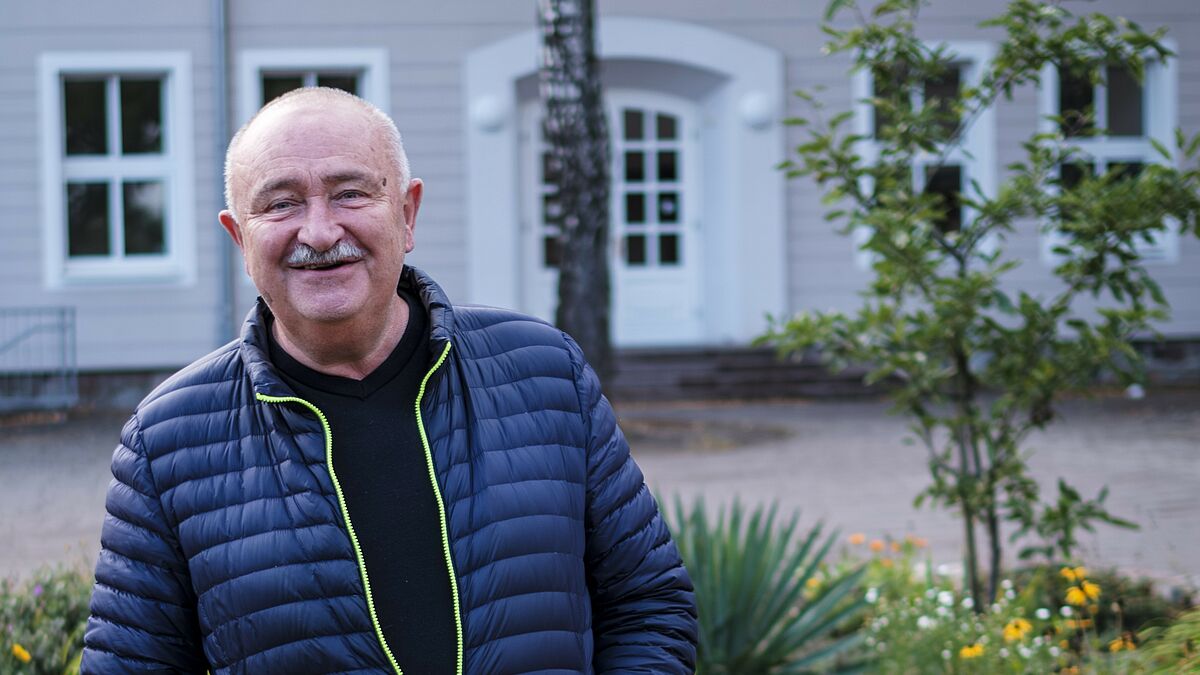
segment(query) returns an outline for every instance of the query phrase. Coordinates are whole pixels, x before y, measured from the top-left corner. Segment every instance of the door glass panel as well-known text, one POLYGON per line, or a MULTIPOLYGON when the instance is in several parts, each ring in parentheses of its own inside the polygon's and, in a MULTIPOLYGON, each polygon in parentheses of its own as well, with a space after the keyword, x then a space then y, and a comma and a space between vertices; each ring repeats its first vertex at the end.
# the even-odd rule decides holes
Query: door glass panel
POLYGON ((657 177, 660 182, 671 182, 679 180, 678 163, 678 154, 674 151, 659 151, 657 154, 657 168, 658 172, 657 177))
POLYGON ((632 266, 645 266, 647 257, 646 254, 646 238, 644 234, 628 234, 625 238, 625 243, 626 263, 632 266))
POLYGON ((659 263, 665 265, 675 265, 679 263, 679 238, 678 234, 672 233, 659 234, 659 263))
POLYGON ((1115 136, 1142 136, 1144 132, 1142 87, 1126 67, 1107 67, 1107 92, 1106 99, 1108 111, 1107 134, 1115 136))
POLYGON ((626 140, 642 140, 644 137, 643 125, 644 126, 643 112, 632 109, 625 109, 623 112, 623 138, 626 140))
POLYGON ((646 214, 645 195, 642 193, 627 193, 625 199, 625 219, 627 223, 644 223, 646 220, 646 214))
POLYGON ((561 262, 561 244, 560 237, 549 235, 543 237, 542 255, 543 259, 543 265, 547 267, 558 267, 561 262))
POLYGON ((107 154, 107 144, 106 84, 104 80, 72 80, 63 80, 63 88, 65 112, 65 150, 67 155, 107 154))
POLYGON ((542 183, 545 185, 556 185, 559 181, 559 161, 549 152, 542 152, 542 183))
POLYGON ((562 207, 555 194, 543 194, 543 214, 542 212, 543 223, 548 226, 558 226, 562 218, 562 207))
POLYGON ((677 132, 677 125, 675 116, 663 114, 659 113, 656 117, 656 128, 658 140, 675 140, 677 132))
POLYGON ((643 182, 645 179, 645 156, 643 152, 639 151, 630 151, 624 153, 625 165, 625 181, 630 182, 643 182))
POLYGON ((661 223, 675 223, 679 221, 679 195, 675 192, 665 192, 658 195, 658 221, 661 223))
POLYGON ((162 82, 156 78, 152 80, 121 78, 119 85, 120 95, 121 133, 122 152, 126 154, 143 153, 161 153, 163 133, 162 100, 162 82))
POLYGON ((164 190, 162 181, 139 181, 123 183, 123 201, 125 218, 124 229, 125 254, 161 254, 165 252, 164 225, 164 190))
POLYGON ((109 191, 107 182, 95 182, 89 183, 71 182, 66 185, 68 212, 68 256, 108 255, 110 251, 109 236, 109 191))

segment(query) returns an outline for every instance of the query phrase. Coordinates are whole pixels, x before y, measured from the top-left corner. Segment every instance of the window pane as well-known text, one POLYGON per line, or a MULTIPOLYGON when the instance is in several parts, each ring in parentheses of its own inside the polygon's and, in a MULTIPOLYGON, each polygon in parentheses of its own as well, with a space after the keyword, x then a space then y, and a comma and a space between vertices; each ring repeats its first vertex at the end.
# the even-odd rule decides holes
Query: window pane
POLYGON ((677 129, 676 118, 672 115, 658 114, 656 117, 656 126, 657 136, 659 140, 674 140, 676 137, 677 129))
POLYGON ((163 129, 162 123, 161 88, 161 80, 140 80, 120 78, 120 93, 122 140, 122 150, 123 154, 142 153, 161 153, 163 129))
POLYGON ((1085 73, 1075 73, 1068 67, 1061 67, 1060 72, 1059 93, 1060 109, 1059 114, 1064 118, 1060 129, 1065 136, 1075 136, 1084 134, 1093 128, 1094 100, 1094 86, 1085 73))
POLYGON ((627 140, 642 140, 644 137, 643 122, 643 112, 631 109, 625 109, 623 112, 623 137, 627 140))
POLYGON ((661 223, 674 223, 679 221, 679 204, 678 193, 672 192, 665 192, 658 195, 658 221, 661 223))
POLYGON ((625 221, 628 223, 644 223, 646 219, 646 212, 645 195, 642 193, 627 193, 625 200, 625 221))
POLYGON ((1115 175, 1117 180, 1134 179, 1143 171, 1144 164, 1140 162, 1110 162, 1108 165, 1108 170, 1115 175))
POLYGON ((645 180, 645 154, 640 151, 624 152, 625 166, 625 182, 641 182, 645 180))
POLYGON ((1106 99, 1108 111, 1108 134, 1115 136, 1143 136, 1143 109, 1142 86, 1125 67, 1107 67, 1107 94, 1106 99))
POLYGON ((164 191, 162 181, 146 181, 144 182, 124 182, 123 189, 125 254, 161 254, 165 252, 164 222, 164 191))
POLYGON ((68 218, 68 256, 106 255, 110 254, 109 241, 109 211, 108 184, 103 182, 97 183, 68 183, 66 187, 68 218))
POLYGON ((949 64, 940 76, 928 79, 924 84, 924 94, 926 105, 936 107, 940 124, 945 138, 949 138, 957 128, 959 120, 953 109, 952 102, 958 98, 961 81, 961 68, 956 65, 949 64))
POLYGON ((358 77, 352 74, 336 74, 320 75, 317 76, 317 85, 319 86, 339 89, 354 94, 358 95, 358 77))
POLYGON ((548 185, 556 185, 559 180, 559 161, 549 152, 542 153, 542 183, 548 185))
POLYGON ((547 267, 559 267, 561 260, 561 242, 558 236, 543 236, 543 264, 547 267))
POLYGON ((943 166, 934 171, 932 167, 926 167, 926 180, 925 193, 939 196, 941 214, 935 218, 934 223, 943 232, 961 231, 963 221, 961 203, 962 175, 961 166, 943 166))
POLYGON ((273 75, 271 76, 263 76, 262 80, 263 104, 268 102, 289 91, 302 87, 302 76, 298 75, 273 75))
POLYGON ((659 263, 665 265, 675 265, 679 263, 679 234, 659 234, 659 263))
POLYGON ((674 151, 659 151, 657 155, 658 180, 662 182, 678 181, 678 170, 677 153, 674 151))
POLYGON ((625 237, 626 262, 630 265, 637 265, 641 266, 646 264, 646 237, 642 234, 630 234, 625 237))
POLYGON ((1094 174, 1094 165, 1087 163, 1071 163, 1060 166, 1060 182, 1063 189, 1070 190, 1078 186, 1084 176, 1090 176, 1094 174))
POLYGON ((63 85, 65 113, 65 147, 67 155, 94 154, 107 154, 105 80, 64 80, 63 85))
POLYGON ((555 194, 545 194, 543 197, 543 208, 542 219, 544 224, 557 224, 561 223, 563 212, 562 206, 555 194))

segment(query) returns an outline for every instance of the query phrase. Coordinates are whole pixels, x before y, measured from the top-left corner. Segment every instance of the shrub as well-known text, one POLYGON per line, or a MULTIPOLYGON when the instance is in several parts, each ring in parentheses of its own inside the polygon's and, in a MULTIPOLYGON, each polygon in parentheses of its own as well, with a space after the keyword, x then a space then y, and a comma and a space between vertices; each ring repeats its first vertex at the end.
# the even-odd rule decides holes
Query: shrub
POLYGON ((825 561, 837 535, 823 536, 821 524, 805 532, 798 531, 796 514, 777 524, 777 506, 755 508, 747 514, 736 501, 730 509, 721 508, 713 521, 699 499, 689 510, 677 498, 673 513, 668 511, 671 528, 696 589, 700 626, 700 639, 697 672, 745 675, 812 672, 854 667, 846 660, 860 640, 858 631, 840 632, 859 618, 865 606, 860 583, 865 569, 860 565, 843 573, 829 574, 825 561))
POLYGON ((0 672, 27 675, 59 675, 66 672, 77 672, 92 585, 92 576, 77 567, 59 566, 40 570, 27 580, 19 582, 12 579, 0 580, 0 628, 2 651, 0 655, 0 672))

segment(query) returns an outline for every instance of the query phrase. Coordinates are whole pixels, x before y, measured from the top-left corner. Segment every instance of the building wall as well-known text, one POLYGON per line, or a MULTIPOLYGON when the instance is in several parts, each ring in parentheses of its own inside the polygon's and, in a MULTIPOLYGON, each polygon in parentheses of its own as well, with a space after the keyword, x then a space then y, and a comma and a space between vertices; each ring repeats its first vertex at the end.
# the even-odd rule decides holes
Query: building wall
MULTIPOLYGON (((11 255, 0 270, 0 306, 70 304, 79 312, 79 365, 86 370, 171 367, 183 364, 232 336, 218 336, 219 258, 226 249, 215 215, 220 207, 214 131, 212 24, 209 2, 169 3, 135 0, 97 3, 73 0, 62 3, 6 3, 0 29, 0 209, 7 215, 0 227, 11 255), (37 61, 40 53, 61 50, 185 50, 191 54, 194 109, 196 281, 185 285, 113 285, 47 290, 42 274, 43 225, 40 206, 37 61)), ((434 274, 454 299, 472 299, 466 251, 467 209, 464 63, 467 53, 533 27, 535 4, 487 2, 425 3, 412 2, 330 3, 320 0, 229 2, 229 72, 231 121, 237 127, 239 54, 245 49, 382 47, 388 51, 391 112, 401 128, 415 173, 426 180, 425 199, 416 229, 416 249, 409 260, 434 274)), ((604 0, 600 8, 603 17, 635 16, 693 23, 770 47, 786 56, 784 92, 821 85, 831 107, 852 105, 847 59, 822 56, 819 23, 824 3, 771 0, 738 3, 731 0, 604 0)), ((820 191, 808 180, 793 180, 786 187, 786 267, 785 310, 855 308, 868 274, 855 263, 854 245, 821 218, 820 191)), ((1147 27, 1167 25, 1178 46, 1178 123, 1189 135, 1200 131, 1200 14, 1195 0, 1103 0, 1067 5, 1078 12, 1097 11, 1129 16, 1147 27)), ((1200 241, 1181 236, 1178 263, 1154 267, 1175 312, 1164 333, 1200 336, 1200 241)), ((979 19, 1002 10, 1003 0, 939 1, 922 12, 921 33, 928 40, 981 40, 989 36, 976 27, 979 19)), ((996 117, 996 161, 1002 166, 1020 157, 1020 142, 1036 129, 1038 92, 1026 86, 998 106, 996 117)), ((1043 294, 1056 288, 1047 267, 1038 260, 1039 238, 1034 223, 1023 223, 1009 245, 1027 260, 1014 277, 1016 285, 1043 294)), ((247 309, 255 292, 248 283, 238 283, 238 312, 247 309)), ((780 114, 805 115, 804 103, 793 97, 782 103, 780 114)), ((787 148, 802 141, 799 129, 786 131, 787 148)), ((752 219, 754 203, 735 206, 752 219)))

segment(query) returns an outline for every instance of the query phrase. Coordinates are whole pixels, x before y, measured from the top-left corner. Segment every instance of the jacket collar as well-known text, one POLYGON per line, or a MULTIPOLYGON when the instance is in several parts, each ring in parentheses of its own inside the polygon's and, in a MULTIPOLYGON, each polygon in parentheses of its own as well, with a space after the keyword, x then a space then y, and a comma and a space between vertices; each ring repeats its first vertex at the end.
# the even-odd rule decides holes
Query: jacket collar
MULTIPOLYGON (((254 307, 247 316, 242 326, 239 348, 240 357, 252 384, 254 393, 277 397, 295 396, 293 391, 284 383, 269 358, 267 331, 271 318, 270 310, 260 296, 254 307)), ((429 317, 431 353, 436 357, 441 354, 454 332, 454 314, 452 305, 439 285, 428 275, 416 268, 405 265, 398 286, 415 294, 423 304, 429 317)))

